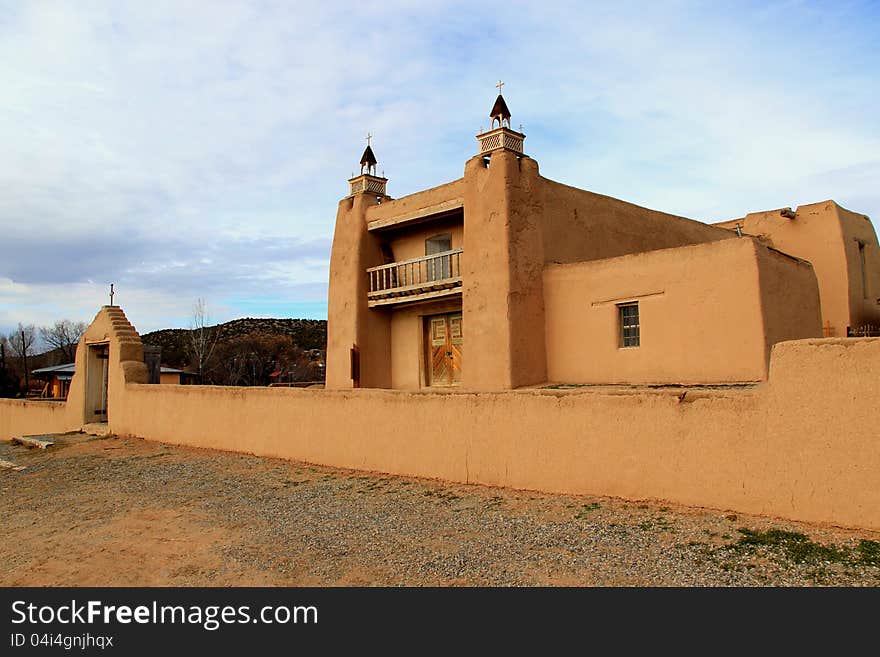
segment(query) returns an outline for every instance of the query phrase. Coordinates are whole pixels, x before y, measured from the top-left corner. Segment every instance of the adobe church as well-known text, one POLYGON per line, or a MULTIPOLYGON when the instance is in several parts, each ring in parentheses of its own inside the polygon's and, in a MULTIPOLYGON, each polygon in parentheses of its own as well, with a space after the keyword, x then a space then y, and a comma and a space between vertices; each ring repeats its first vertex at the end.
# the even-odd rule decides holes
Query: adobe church
POLYGON ((537 161, 524 153, 525 134, 511 129, 511 113, 500 93, 490 113, 491 127, 477 137, 477 154, 465 163, 463 178, 394 200, 386 193, 387 178, 376 175, 376 159, 369 142, 361 160, 360 174, 350 180, 350 194, 339 203, 330 266, 327 366, 327 388, 353 388, 502 390, 546 384, 732 384, 767 380, 771 349, 776 342, 815 337, 845 337, 858 327, 880 323, 880 249, 869 217, 842 208, 833 201, 749 214, 743 218, 710 225, 554 182, 540 175, 537 161))

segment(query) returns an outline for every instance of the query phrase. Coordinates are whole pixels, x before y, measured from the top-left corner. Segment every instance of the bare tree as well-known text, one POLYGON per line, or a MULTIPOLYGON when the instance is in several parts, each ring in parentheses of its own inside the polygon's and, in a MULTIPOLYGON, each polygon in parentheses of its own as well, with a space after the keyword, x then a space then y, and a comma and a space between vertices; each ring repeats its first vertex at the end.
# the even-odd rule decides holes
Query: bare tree
POLYGON ((210 320, 205 299, 199 298, 194 305, 190 328, 190 340, 189 351, 192 358, 191 362, 195 362, 200 378, 203 374, 205 366, 216 347, 219 335, 217 328, 209 326, 210 320))
POLYGON ((76 350, 79 341, 88 326, 83 322, 74 322, 67 319, 55 321, 54 325, 41 327, 39 331, 43 340, 49 347, 60 350, 65 363, 73 362, 75 360, 76 350))
POLYGON ((25 398, 29 390, 29 370, 27 361, 28 357, 33 354, 33 348, 36 341, 36 330, 33 324, 27 325, 23 325, 19 323, 16 329, 7 338, 8 343, 14 355, 22 360, 25 380, 25 398))
POLYGON ((17 378, 14 377, 10 369, 7 368, 7 362, 6 357, 7 353, 10 349, 8 345, 8 341, 6 335, 0 335, 0 397, 12 397, 18 390, 19 385, 17 378))

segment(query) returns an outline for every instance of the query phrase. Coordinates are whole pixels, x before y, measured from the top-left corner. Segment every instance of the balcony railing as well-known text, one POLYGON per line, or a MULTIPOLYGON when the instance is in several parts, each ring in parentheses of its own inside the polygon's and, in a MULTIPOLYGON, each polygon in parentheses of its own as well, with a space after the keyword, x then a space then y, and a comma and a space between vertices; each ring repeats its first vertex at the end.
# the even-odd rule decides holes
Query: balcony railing
POLYGON ((379 266, 368 269, 369 285, 368 297, 370 306, 407 302, 459 293, 461 286, 461 275, 460 260, 462 248, 379 266))

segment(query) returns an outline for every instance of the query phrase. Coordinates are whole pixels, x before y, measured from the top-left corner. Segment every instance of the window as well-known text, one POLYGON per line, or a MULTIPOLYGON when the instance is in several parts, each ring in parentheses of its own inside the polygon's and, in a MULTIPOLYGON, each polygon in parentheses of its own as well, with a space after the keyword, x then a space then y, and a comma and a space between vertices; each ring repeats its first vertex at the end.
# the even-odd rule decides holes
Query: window
POLYGON ((619 331, 619 347, 638 347, 640 344, 640 337, 639 314, 638 302, 623 304, 618 305, 619 331))
MULTIPOLYGON (((430 259, 426 261, 427 276, 427 280, 432 281, 445 279, 451 277, 450 258, 448 255, 430 259)), ((425 244, 425 248, 426 256, 430 256, 443 253, 452 250, 452 245, 451 234, 441 234, 426 239, 425 244)))
POLYGON ((443 234, 428 238, 425 242, 425 249, 426 255, 432 255, 451 250, 451 234, 443 234))

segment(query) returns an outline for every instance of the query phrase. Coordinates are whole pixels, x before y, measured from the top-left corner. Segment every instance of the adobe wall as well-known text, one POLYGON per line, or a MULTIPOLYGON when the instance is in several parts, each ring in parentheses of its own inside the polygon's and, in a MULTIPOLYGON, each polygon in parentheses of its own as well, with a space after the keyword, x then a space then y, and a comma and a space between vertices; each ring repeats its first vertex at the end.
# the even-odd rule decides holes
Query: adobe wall
POLYGON ((865 324, 880 325, 880 250, 874 228, 867 216, 847 210, 834 203, 834 207, 841 223, 841 233, 843 237, 847 264, 847 274, 849 281, 850 326, 856 328, 865 324), (859 242, 864 243, 865 276, 863 281, 859 250, 859 242))
POLYGON ((790 256, 773 249, 755 244, 760 291, 759 295, 763 320, 765 363, 769 364, 772 346, 783 341, 823 337, 818 281, 810 263, 790 256))
POLYGON ((28 401, 17 399, 0 399, 0 440, 7 440, 15 436, 49 433, 62 433, 80 428, 71 426, 68 416, 66 403, 62 401, 55 402, 45 401, 28 401))
POLYGON ((726 239, 730 236, 728 231, 696 221, 642 207, 618 199, 571 187, 542 177, 544 210, 541 222, 543 237, 545 263, 568 263, 608 258, 641 252, 726 239))
POLYGON ((389 387, 391 382, 390 361, 390 320, 386 313, 372 312, 368 306, 368 280, 366 274, 368 268, 384 264, 379 237, 368 232, 365 217, 368 209, 378 206, 376 194, 361 193, 344 199, 339 202, 331 253, 328 305, 328 337, 326 361, 326 384, 328 388, 352 388, 350 349, 356 344, 360 351, 360 386, 365 387, 389 387))
POLYGON ((848 211, 831 200, 799 206, 793 219, 780 215, 780 209, 751 213, 742 218, 714 224, 732 230, 739 223, 746 234, 757 236, 769 245, 786 253, 809 261, 813 266, 819 285, 821 303, 822 323, 830 322, 832 336, 845 337, 847 326, 858 326, 865 323, 880 324, 880 306, 876 303, 880 294, 880 251, 873 226, 866 216, 848 211), (857 239, 866 244, 866 262, 868 290, 863 290, 857 239))
POLYGON ((536 160, 504 150, 493 151, 487 167, 482 156, 472 158, 466 163, 464 182, 464 241, 467 246, 461 257, 463 285, 463 324, 466 335, 461 384, 468 389, 485 390, 510 389, 546 381, 546 371, 542 274, 544 259, 541 225, 543 214, 543 188, 536 160))
POLYGON ((770 383, 748 392, 698 393, 681 403, 677 396, 655 392, 624 394, 525 390, 509 392, 432 394, 375 390, 340 391, 266 388, 254 389, 196 386, 127 385, 127 415, 112 421, 112 431, 170 443, 239 451, 342 467, 554 492, 612 495, 630 499, 657 498, 678 503, 880 530, 880 453, 874 411, 880 401, 880 383, 875 375, 880 361, 880 339, 798 341, 778 344, 774 349, 770 383))
MULTIPOLYGON (((110 344, 110 431, 170 443, 253 453, 336 466, 536 490, 618 496, 630 499, 650 498, 814 522, 880 529, 880 449, 875 416, 880 399, 880 339, 833 339, 784 342, 773 347, 769 382, 747 392, 694 392, 681 401, 677 395, 647 390, 625 394, 583 390, 567 391, 535 390, 445 394, 374 390, 331 390, 145 385, 146 367, 134 360, 141 343, 121 314, 104 308, 87 334, 89 340, 106 338, 110 344)), ((0 440, 18 433, 44 433, 62 430, 59 407, 5 400, 0 405, 0 440)), ((78 369, 72 389, 84 378, 78 369)))
POLYGON ((821 336, 817 287, 809 264, 774 252, 749 238, 731 238, 726 240, 582 263, 548 266, 544 272, 544 291, 548 373, 549 381, 565 383, 709 383, 757 381, 766 379, 770 345, 781 340, 821 336), (618 302, 639 301, 640 347, 620 348, 618 302))

